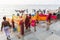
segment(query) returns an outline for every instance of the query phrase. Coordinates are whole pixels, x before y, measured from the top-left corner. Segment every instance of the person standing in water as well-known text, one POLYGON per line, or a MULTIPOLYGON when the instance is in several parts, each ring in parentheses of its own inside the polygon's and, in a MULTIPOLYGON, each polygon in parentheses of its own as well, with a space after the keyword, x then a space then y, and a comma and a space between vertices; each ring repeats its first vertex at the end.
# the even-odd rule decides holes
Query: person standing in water
POLYGON ((21 15, 19 24, 20 30, 17 36, 18 36, 19 40, 23 35, 24 37, 24 22, 22 17, 21 15))
POLYGON ((16 31, 14 19, 14 13, 12 16, 12 24, 13 32, 15 32, 16 31))
POLYGON ((52 14, 50 12, 47 18, 47 23, 48 21, 47 28, 47 32, 49 29, 49 25, 51 24, 51 20, 52 14))
POLYGON ((6 22, 6 17, 3 17, 3 20, 5 21, 2 21, 1 32, 4 27, 4 30, 7 37, 7 40, 11 40, 10 37, 10 31, 9 30, 11 27, 10 23, 7 21, 6 22))
POLYGON ((26 30, 27 32, 29 27, 30 29, 30 18, 28 17, 28 13, 26 16, 25 23, 26 30))
POLYGON ((21 33, 22 37, 24 34, 24 23, 22 19, 20 21, 21 33))
POLYGON ((29 19, 28 23, 29 21, 28 25, 29 31, 31 31, 30 27, 31 29, 30 25, 31 21, 31 14, 29 14, 28 19, 29 19))
POLYGON ((35 16, 32 16, 31 22, 31 26, 34 27, 34 31, 36 32, 36 20, 35 16))
POLYGON ((36 17, 37 25, 39 23, 39 19, 38 21, 39 15, 39 11, 36 12, 36 17))
POLYGON ((12 18, 12 24, 13 32, 15 32, 16 31, 15 24, 14 20, 12 18))

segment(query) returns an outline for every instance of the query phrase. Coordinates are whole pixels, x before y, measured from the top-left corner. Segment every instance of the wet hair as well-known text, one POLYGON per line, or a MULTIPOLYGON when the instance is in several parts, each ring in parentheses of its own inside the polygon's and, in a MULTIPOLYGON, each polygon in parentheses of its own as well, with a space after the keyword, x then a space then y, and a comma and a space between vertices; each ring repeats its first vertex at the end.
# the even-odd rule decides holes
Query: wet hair
POLYGON ((31 16, 31 14, 28 15, 31 16))
POLYGON ((36 12, 39 13, 39 11, 36 12))
POLYGON ((6 20, 6 17, 4 15, 3 20, 6 20))
POLYGON ((53 15, 56 15, 56 13, 53 13, 53 15))
POLYGON ((17 13, 17 16, 19 16, 19 13, 17 13))

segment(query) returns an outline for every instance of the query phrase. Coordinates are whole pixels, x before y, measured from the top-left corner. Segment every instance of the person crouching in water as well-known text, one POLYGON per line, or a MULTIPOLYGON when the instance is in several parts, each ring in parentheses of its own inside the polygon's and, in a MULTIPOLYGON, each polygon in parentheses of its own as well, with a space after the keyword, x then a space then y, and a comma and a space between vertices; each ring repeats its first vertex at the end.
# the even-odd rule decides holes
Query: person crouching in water
POLYGON ((47 26, 47 32, 49 29, 49 27, 51 23, 51 19, 52 15, 50 12, 47 18, 47 23, 48 21, 47 26))
POLYGON ((11 27, 10 23, 7 21, 6 22, 6 17, 3 17, 3 20, 5 21, 2 21, 1 32, 4 27, 4 30, 7 37, 7 40, 11 40, 10 37, 10 30, 9 30, 11 27))

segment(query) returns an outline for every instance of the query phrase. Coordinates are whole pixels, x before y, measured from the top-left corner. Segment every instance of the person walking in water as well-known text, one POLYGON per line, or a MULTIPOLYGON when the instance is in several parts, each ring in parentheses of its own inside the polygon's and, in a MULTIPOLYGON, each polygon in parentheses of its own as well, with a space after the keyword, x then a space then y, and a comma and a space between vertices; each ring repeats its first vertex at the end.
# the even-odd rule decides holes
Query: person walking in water
POLYGON ((50 12, 47 18, 47 23, 48 21, 47 28, 47 32, 49 29, 49 27, 51 23, 51 18, 52 14, 50 12))
POLYGON ((11 40, 10 37, 10 31, 9 30, 11 27, 10 23, 7 21, 6 22, 6 17, 3 17, 4 22, 3 20, 2 23, 1 28, 1 32, 4 27, 4 31, 7 37, 7 40, 11 40))
POLYGON ((27 32, 29 27, 30 29, 30 17, 29 19, 28 15, 26 15, 25 24, 26 30, 27 32))
POLYGON ((15 14, 13 14, 12 17, 12 23, 11 21, 12 25, 13 31, 14 33, 16 31, 14 19, 15 14))

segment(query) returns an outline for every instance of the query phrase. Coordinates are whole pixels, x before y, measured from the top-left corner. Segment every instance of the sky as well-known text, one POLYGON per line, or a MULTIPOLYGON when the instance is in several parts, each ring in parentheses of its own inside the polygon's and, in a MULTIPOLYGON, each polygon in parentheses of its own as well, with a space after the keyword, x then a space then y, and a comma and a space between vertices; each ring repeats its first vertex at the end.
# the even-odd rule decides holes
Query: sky
POLYGON ((47 5, 52 4, 60 4, 60 0, 0 0, 0 5, 6 5, 4 4, 11 5, 25 5, 29 4, 38 5, 44 5, 49 4, 47 5))

